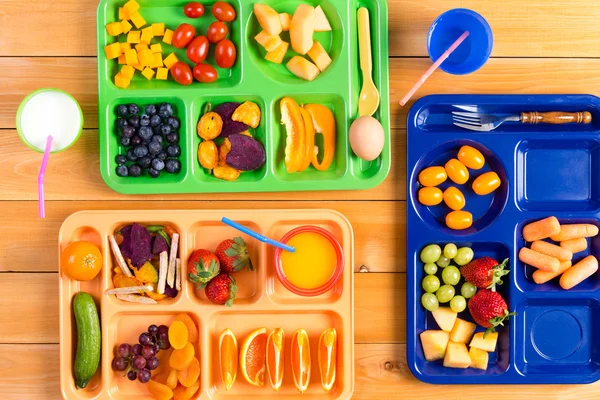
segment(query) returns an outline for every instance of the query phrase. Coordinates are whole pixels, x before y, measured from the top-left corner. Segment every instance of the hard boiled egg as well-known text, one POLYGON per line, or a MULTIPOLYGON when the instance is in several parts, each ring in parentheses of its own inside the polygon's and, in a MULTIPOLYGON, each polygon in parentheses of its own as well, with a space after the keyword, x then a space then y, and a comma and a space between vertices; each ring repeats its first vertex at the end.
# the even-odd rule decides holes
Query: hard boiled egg
POLYGON ((371 161, 379 157, 383 149, 385 140, 384 130, 380 122, 376 119, 370 116, 362 116, 355 120, 350 127, 349 137, 351 148, 358 157, 366 161, 371 161))

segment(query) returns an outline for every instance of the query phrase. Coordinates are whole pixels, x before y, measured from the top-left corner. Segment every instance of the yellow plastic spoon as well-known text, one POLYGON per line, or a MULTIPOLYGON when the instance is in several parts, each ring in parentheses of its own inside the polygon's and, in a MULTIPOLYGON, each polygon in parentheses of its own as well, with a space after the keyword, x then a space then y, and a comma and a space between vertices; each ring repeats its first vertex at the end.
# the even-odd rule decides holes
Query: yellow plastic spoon
POLYGON ((360 66, 363 73, 363 86, 360 94, 358 108, 359 112, 359 116, 372 116, 376 111, 379 106, 380 96, 372 78, 372 62, 371 39, 370 28, 369 11, 363 7, 358 9, 357 15, 358 19, 359 52, 360 54, 360 66))

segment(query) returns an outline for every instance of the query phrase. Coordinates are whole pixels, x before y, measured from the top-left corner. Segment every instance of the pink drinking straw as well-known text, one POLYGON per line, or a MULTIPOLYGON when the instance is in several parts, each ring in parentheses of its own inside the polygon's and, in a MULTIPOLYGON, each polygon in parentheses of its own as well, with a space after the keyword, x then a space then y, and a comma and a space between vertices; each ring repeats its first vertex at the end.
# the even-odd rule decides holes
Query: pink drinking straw
POLYGON ((469 35, 469 31, 465 31, 430 67, 420 78, 410 90, 405 95, 400 102, 400 105, 403 106, 407 103, 414 94, 422 85, 432 74, 456 49, 469 35))
POLYGON ((44 187, 44 178, 49 158, 53 137, 48 135, 44 154, 38 176, 38 194, 39 210, 39 214, 40 218, 45 218, 44 187))

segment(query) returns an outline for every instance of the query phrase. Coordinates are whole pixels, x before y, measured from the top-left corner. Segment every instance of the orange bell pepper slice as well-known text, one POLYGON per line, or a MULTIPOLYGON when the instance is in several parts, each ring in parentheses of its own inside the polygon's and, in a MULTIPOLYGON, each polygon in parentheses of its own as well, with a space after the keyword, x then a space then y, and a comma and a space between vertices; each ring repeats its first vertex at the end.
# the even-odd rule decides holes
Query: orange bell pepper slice
POLYGON ((285 152, 285 166, 288 173, 293 173, 298 172, 304 161, 306 140, 305 126, 301 110, 296 101, 289 97, 285 97, 280 101, 281 117, 281 123, 285 125, 287 134, 285 152))
POLYGON ((302 115, 305 127, 306 137, 305 148, 305 152, 303 161, 298 171, 301 172, 307 169, 311 164, 315 149, 314 148, 314 127, 311 115, 303 108, 301 108, 300 111, 302 115))
POLYGON ((319 163, 319 150, 314 151, 312 158, 312 164, 318 171, 326 171, 331 166, 335 152, 336 142, 336 125, 335 118, 331 110, 323 105, 313 104, 308 104, 303 107, 311 115, 314 127, 315 133, 319 133, 323 135, 323 140, 322 161, 319 163))

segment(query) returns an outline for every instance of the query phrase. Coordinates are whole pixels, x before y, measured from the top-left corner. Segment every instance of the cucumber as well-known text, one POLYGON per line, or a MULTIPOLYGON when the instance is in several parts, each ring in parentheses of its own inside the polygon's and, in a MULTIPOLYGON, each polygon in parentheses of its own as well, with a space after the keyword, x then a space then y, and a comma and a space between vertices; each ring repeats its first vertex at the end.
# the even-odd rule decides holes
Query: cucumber
POLYGON ((90 294, 83 292, 78 292, 74 298, 73 303, 73 310, 76 322, 78 337, 76 355, 74 365, 74 377, 77 388, 85 388, 99 366, 101 350, 101 334, 98 313, 94 300, 90 294))

